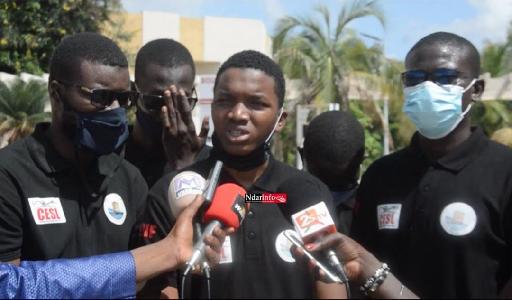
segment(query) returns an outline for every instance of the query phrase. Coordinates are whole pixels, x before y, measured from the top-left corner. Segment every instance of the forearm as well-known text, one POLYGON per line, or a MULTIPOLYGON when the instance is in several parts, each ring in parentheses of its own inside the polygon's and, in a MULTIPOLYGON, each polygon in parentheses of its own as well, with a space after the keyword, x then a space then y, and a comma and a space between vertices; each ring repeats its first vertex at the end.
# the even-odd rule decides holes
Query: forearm
POLYGON ((132 257, 128 252, 76 259, 60 259, 37 262, 22 262, 20 267, 6 264, 2 264, 0 270, 0 298, 126 298, 135 296, 135 269, 132 257))
POLYGON ((318 280, 315 282, 316 294, 316 298, 319 299, 347 299, 347 295, 345 285, 337 283, 326 283, 318 280))
POLYGON ((369 298, 380 299, 418 299, 418 296, 417 296, 400 282, 394 275, 390 273, 384 281, 375 292, 369 294, 369 298))
POLYGON ((172 271, 178 267, 176 256, 174 252, 174 247, 165 239, 156 243, 135 249, 131 251, 135 262, 136 274, 136 282, 141 283, 166 272, 172 271))

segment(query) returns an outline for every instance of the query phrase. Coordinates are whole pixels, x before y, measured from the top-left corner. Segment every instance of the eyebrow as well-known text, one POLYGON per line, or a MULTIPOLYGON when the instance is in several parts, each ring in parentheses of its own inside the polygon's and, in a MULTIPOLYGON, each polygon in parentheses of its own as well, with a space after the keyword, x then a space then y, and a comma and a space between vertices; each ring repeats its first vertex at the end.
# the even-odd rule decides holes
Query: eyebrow
MULTIPOLYGON (((254 100, 267 99, 266 95, 262 92, 256 92, 246 96, 245 98, 249 100, 254 100)), ((217 95, 222 96, 233 96, 233 94, 227 90, 223 89, 218 89, 216 93, 217 95)))

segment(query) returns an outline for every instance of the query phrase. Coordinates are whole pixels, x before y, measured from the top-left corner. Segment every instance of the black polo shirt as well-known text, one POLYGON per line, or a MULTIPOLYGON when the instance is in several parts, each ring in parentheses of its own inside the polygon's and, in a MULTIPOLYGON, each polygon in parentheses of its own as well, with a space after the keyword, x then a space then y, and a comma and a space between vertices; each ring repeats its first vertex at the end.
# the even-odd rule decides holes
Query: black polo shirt
MULTIPOLYGON (((162 147, 159 151, 149 153, 142 147, 136 143, 133 139, 132 131, 134 126, 130 126, 130 136, 126 143, 124 155, 125 155, 125 159, 137 167, 146 181, 148 187, 152 187, 166 172, 167 159, 162 147)), ((204 145, 196 157, 196 161, 202 160, 208 157, 211 147, 204 145)))
POLYGON ((147 191, 146 183, 137 169, 116 154, 101 156, 87 172, 85 176, 92 179, 86 188, 77 169, 69 162, 64 160, 53 147, 50 140, 49 124, 39 124, 33 135, 16 142, 0 150, 0 261, 8 261, 19 258, 23 260, 44 260, 56 258, 69 258, 129 250, 130 232, 143 213, 147 191))
POLYGON ((421 297, 478 298, 495 297, 512 274, 512 153, 510 149, 489 140, 480 129, 473 129, 471 136, 454 150, 437 161, 429 161, 422 153, 418 144, 418 136, 414 136, 409 147, 376 161, 364 175, 358 193, 352 228, 352 236, 381 260, 389 264, 393 273, 414 292, 421 297))
POLYGON ((338 231, 344 234, 349 234, 351 226, 352 221, 353 209, 355 201, 357 187, 353 187, 355 188, 345 191, 339 192, 335 191, 331 191, 332 197, 333 195, 333 200, 339 222, 338 231))
MULTIPOLYGON (((286 251, 280 250, 280 255, 275 248, 282 248, 285 238, 281 233, 287 229, 293 229, 289 217, 285 217, 277 204, 261 204, 251 203, 250 209, 241 227, 230 238, 232 262, 221 263, 212 271, 211 280, 211 298, 313 298, 313 290, 314 280, 304 265, 291 262, 287 262, 291 256, 286 256, 286 251)), ((318 202, 325 201, 333 216, 335 216, 331 195, 326 186, 317 179, 307 173, 300 171, 275 160, 271 157, 267 168, 261 176, 247 192, 251 193, 272 192, 287 192, 280 188, 281 183, 292 177, 298 177, 311 183, 315 187, 318 202)), ((165 176, 151 189, 148 198, 148 213, 149 223, 156 224, 156 235, 149 239, 154 242, 166 236, 176 220, 172 217, 167 199, 169 185, 176 172, 165 176)), ((214 165, 214 160, 210 158, 185 169, 194 171, 206 178, 214 165)), ((196 281, 191 296, 193 298, 206 296, 205 287, 196 281)), ((236 181, 223 171, 220 179, 220 183, 236 181)), ((296 197, 292 200, 289 196, 288 201, 311 203, 311 199, 303 199, 296 197)))

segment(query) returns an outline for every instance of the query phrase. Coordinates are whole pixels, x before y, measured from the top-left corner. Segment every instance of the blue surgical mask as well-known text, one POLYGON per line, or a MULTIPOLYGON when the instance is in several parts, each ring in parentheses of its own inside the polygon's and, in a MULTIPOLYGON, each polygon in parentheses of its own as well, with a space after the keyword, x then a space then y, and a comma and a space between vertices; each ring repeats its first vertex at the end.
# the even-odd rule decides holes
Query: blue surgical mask
POLYGON ((426 81, 414 86, 404 88, 404 92, 405 100, 403 108, 403 112, 412 120, 420 134, 429 139, 440 139, 446 136, 454 130, 471 108, 471 103, 463 113, 462 108, 462 97, 465 92, 475 84, 476 78, 466 88, 456 85, 439 85, 430 81, 426 81))
POLYGON ((76 112, 77 118, 77 122, 75 138, 75 143, 92 151, 97 155, 102 155, 114 152, 117 149, 124 144, 127 139, 129 134, 127 117, 125 108, 120 107, 114 109, 100 112, 84 113, 76 112))

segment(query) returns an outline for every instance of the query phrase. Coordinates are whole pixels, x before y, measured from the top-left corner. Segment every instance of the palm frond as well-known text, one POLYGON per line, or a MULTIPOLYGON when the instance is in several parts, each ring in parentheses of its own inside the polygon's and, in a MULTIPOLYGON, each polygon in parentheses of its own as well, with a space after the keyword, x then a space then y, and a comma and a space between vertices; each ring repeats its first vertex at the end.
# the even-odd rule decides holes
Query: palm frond
POLYGON ((44 112, 45 103, 48 99, 47 92, 47 88, 45 84, 35 81, 24 82, 20 78, 8 86, 4 83, 0 82, 0 135, 4 135, 7 133, 13 133, 8 140, 11 142, 18 138, 26 136, 32 132, 37 122, 49 121, 49 113, 44 112))
POLYGON ((343 6, 340 12, 338 17, 338 21, 335 34, 335 40, 338 40, 342 34, 346 26, 352 21, 360 18, 372 16, 376 18, 385 29, 386 24, 384 11, 382 9, 379 5, 377 0, 356 0, 343 6))

